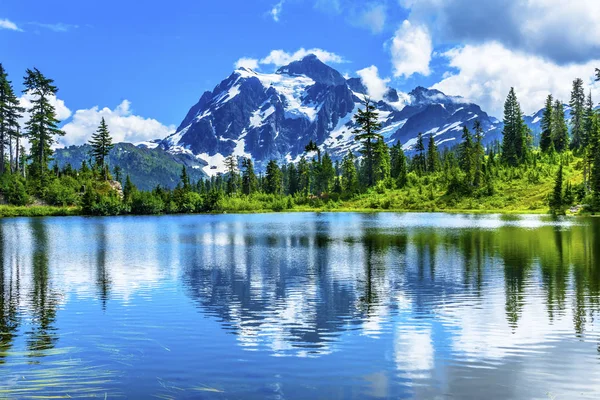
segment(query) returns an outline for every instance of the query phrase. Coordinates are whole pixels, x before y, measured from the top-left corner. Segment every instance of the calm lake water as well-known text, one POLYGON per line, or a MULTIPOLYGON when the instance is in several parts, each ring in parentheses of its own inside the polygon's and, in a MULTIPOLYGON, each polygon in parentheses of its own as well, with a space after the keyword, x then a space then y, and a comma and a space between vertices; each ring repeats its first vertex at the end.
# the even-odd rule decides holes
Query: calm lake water
POLYGON ((114 398, 283 399, 401 398, 416 399, 549 399, 600 398, 600 324, 596 317, 600 308, 600 219, 555 219, 539 216, 416 214, 362 214, 344 213, 87 218, 83 217, 0 219, 0 398, 44 398, 49 396, 114 398))

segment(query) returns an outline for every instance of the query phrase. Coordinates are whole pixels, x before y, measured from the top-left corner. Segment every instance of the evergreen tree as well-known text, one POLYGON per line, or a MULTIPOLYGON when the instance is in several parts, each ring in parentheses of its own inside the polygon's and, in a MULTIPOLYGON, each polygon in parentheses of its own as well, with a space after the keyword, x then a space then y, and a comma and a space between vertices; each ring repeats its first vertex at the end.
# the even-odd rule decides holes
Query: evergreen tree
POLYGON ((552 198, 551 196, 550 207, 554 212, 558 211, 562 208, 563 204, 562 190, 563 184, 563 166, 561 162, 556 178, 552 198))
POLYGON ((305 152, 309 153, 310 152, 316 152, 317 154, 319 165, 321 162, 321 156, 320 149, 316 143, 312 140, 310 140, 308 144, 305 147, 305 152))
POLYGON ((386 180, 390 177, 390 170, 391 168, 389 148, 381 138, 374 144, 374 177, 375 183, 386 180))
POLYGON ((38 69, 34 68, 33 70, 27 69, 24 79, 24 92, 29 94, 33 97, 31 101, 32 105, 28 111, 30 114, 30 119, 26 123, 27 135, 31 144, 31 169, 33 174, 43 178, 48 168, 48 164, 53 153, 51 147, 56 141, 55 136, 63 136, 65 133, 58 128, 59 121, 56 116, 55 108, 50 102, 51 97, 56 95, 58 90, 53 80, 45 77, 38 69))
MULTIPOLYGON (((114 146, 107 126, 104 117, 103 117, 99 126, 96 132, 92 136, 89 142, 91 149, 91 154, 94 158, 97 166, 99 167, 101 171, 105 171, 105 162, 110 152, 114 146)), ((105 173, 105 179, 107 179, 107 173, 105 173)))
POLYGON ((318 170, 317 180, 317 193, 329 193, 335 176, 335 170, 333 166, 333 162, 331 158, 327 152, 326 152, 323 157, 318 170))
POLYGON ((310 193, 311 181, 311 172, 310 167, 305 157, 302 156, 298 164, 297 170, 298 176, 298 192, 307 197, 310 193))
POLYGON ((265 191, 270 194, 278 195, 282 194, 282 174, 280 169, 275 160, 272 160, 267 164, 266 173, 265 191))
POLYGON ((242 173, 242 192, 246 195, 251 195, 257 192, 258 188, 258 181, 254 169, 252 160, 249 158, 243 158, 242 161, 243 172, 242 173))
POLYGON ((528 147, 528 129, 524 122, 520 106, 514 88, 511 88, 504 105, 504 120, 502 151, 502 158, 507 165, 515 166, 523 163, 526 159, 528 147))
POLYGON ((353 196, 358 193, 359 188, 358 175, 355 162, 355 157, 350 150, 343 159, 342 164, 342 172, 341 181, 342 191, 345 195, 349 197, 353 196))
POLYGON ((542 152, 547 153, 551 153, 554 149, 552 129, 554 125, 553 121, 554 113, 554 108, 553 97, 550 93, 546 100, 545 106, 541 122, 541 127, 540 148, 542 152))
POLYGON ((121 182, 122 175, 122 168, 118 165, 117 165, 113 168, 113 172, 115 176, 115 180, 119 182, 121 182))
POLYGON ((438 171, 440 167, 439 154, 435 142, 433 134, 430 134, 429 139, 427 154, 427 168, 426 168, 429 173, 434 173, 438 171))
POLYGON ((294 163, 290 163, 288 169, 288 186, 287 190, 289 195, 295 195, 299 190, 299 180, 298 171, 294 163))
POLYGON ((474 164, 474 179, 473 183, 475 187, 480 187, 483 177, 484 159, 485 156, 483 144, 484 133, 483 128, 480 121, 476 120, 474 124, 475 138, 474 148, 473 152, 474 164))
POLYGON ((591 168, 591 164, 593 161, 593 150, 592 152, 594 133, 594 116, 595 118, 594 104, 592 99, 591 90, 586 101, 585 121, 584 126, 585 134, 583 144, 583 155, 584 161, 583 182, 586 193, 589 189, 588 184, 591 168))
POLYGON ((407 179, 407 166, 406 157, 403 150, 400 142, 398 142, 394 145, 393 145, 390 151, 391 165, 391 177, 395 180, 397 188, 402 188, 406 185, 407 179))
POLYGON ((238 187, 238 157, 231 153, 225 160, 225 166, 228 174, 227 187, 227 194, 232 195, 237 193, 238 187))
POLYGON ((586 98, 584 90, 584 83, 582 79, 578 78, 573 81, 573 88, 572 88, 570 104, 571 110, 571 133, 572 137, 571 148, 577 151, 581 149, 585 142, 585 104, 586 98))
POLYGON ((135 186, 132 182, 129 175, 127 175, 126 178, 125 184, 123 188, 123 198, 125 203, 130 203, 133 195, 136 191, 137 190, 135 186))
POLYGON ((462 142, 459 146, 459 165, 461 169, 465 174, 465 182, 467 186, 471 186, 473 184, 474 150, 474 146, 471 133, 465 125, 463 128, 462 142))
POLYGON ((369 98, 364 98, 365 109, 363 110, 359 108, 357 113, 354 117, 358 127, 354 130, 355 140, 363 142, 363 148, 361 152, 365 158, 365 167, 366 183, 367 187, 373 186, 375 182, 374 163, 375 154, 374 153, 374 145, 378 140, 383 139, 383 136, 377 133, 381 128, 381 124, 378 120, 378 113, 375 106, 371 102, 369 98))
POLYGON ((419 131, 415 148, 416 153, 413 158, 412 165, 412 170, 416 171, 418 175, 422 175, 426 170, 426 159, 424 154, 425 150, 423 138, 423 134, 419 131))
MULTIPOLYGON (((24 109, 19 106, 19 101, 15 94, 11 83, 8 79, 8 76, 2 64, 0 62, 0 161, 0 174, 5 173, 5 146, 9 144, 9 152, 12 158, 12 147, 10 145, 12 137, 20 138, 18 121, 24 109)), ((19 143, 17 138, 16 148, 18 156, 19 143)), ((12 168, 12 159, 10 163, 12 168)))
POLYGON ((188 192, 191 191, 191 185, 187 171, 185 166, 182 166, 182 171, 180 177, 180 183, 182 188, 184 192, 188 192))
POLYGON ((593 193, 593 207, 595 211, 600 211, 600 118, 598 115, 594 115, 592 122, 592 135, 590 138, 590 146, 593 163, 590 180, 592 193, 593 193))
POLYGON ((564 111, 564 107, 561 101, 556 100, 554 106, 553 121, 554 125, 552 130, 553 134, 553 142, 555 150, 559 152, 563 152, 568 149, 569 141, 569 134, 567 125, 565 119, 564 111))

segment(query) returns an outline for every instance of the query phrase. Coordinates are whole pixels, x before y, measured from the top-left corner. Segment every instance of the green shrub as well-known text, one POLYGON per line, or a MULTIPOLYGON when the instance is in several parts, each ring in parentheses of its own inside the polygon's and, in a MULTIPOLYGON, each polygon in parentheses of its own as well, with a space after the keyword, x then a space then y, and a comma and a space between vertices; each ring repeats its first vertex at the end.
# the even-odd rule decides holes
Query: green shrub
POLYGON ((13 175, 8 178, 6 182, 6 186, 4 190, 5 199, 9 204, 14 205, 18 205, 22 206, 28 204, 29 200, 29 197, 26 190, 25 184, 20 176, 13 175))
POLYGON ((136 192, 132 194, 131 213, 136 214, 145 215, 156 214, 160 214, 164 209, 164 204, 162 200, 158 197, 154 195, 150 192, 136 192))

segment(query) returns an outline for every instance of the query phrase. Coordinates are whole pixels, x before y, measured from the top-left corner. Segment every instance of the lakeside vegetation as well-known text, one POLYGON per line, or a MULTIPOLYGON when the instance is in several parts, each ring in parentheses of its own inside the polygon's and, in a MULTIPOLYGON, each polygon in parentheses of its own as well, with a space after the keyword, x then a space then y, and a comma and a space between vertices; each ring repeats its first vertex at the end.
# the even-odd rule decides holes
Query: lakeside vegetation
POLYGON ((0 193, 1 197, 0 216, 159 214, 163 213, 394 210, 401 211, 550 212, 562 214, 572 206, 580 205, 584 213, 600 212, 600 119, 590 95, 586 97, 583 80, 575 79, 570 102, 571 119, 566 121, 563 103, 549 95, 547 99, 538 146, 534 146, 533 135, 525 124, 516 93, 512 88, 505 102, 503 140, 483 146, 485 133, 476 119, 471 127, 464 125, 460 145, 439 151, 433 135, 419 134, 409 158, 400 142, 388 147, 380 133, 377 110, 367 97, 355 117, 355 138, 361 145, 361 158, 349 151, 340 161, 335 161, 312 141, 306 145, 305 152, 297 163, 279 165, 275 160, 269 161, 264 174, 256 174, 252 159, 229 156, 226 160, 227 173, 193 182, 184 166, 178 186, 172 190, 159 186, 150 191, 139 190, 117 165, 113 169, 108 163, 108 155, 113 146, 109 128, 103 119, 89 142, 91 163, 84 160, 78 167, 68 164, 61 168, 52 159, 52 146, 63 132, 50 99, 59 89, 37 69, 25 71, 24 86, 31 99, 31 108, 26 110, 21 107, 6 73, 0 63, 0 161, 0 193), (29 116, 22 132, 19 121, 24 112, 29 116), (26 153, 23 140, 29 141, 30 150, 26 153))

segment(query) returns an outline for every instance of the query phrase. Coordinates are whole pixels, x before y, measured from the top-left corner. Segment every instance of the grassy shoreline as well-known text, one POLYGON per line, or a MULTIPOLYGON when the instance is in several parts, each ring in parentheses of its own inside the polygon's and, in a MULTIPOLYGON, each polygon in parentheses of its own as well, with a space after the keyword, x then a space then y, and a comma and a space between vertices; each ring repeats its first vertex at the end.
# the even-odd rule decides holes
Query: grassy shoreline
MULTIPOLYGON (((437 209, 425 208, 421 209, 415 208, 408 209, 400 208, 390 208, 386 209, 380 208, 354 207, 342 204, 343 205, 317 207, 303 206, 296 206, 290 209, 278 210, 267 209, 253 210, 225 210, 217 212, 203 213, 188 213, 192 215, 231 214, 259 214, 282 213, 299 213, 306 212, 321 213, 325 212, 338 213, 346 212, 365 213, 383 213, 387 212, 402 213, 438 213, 461 214, 474 214, 531 215, 550 215, 549 210, 539 209, 535 210, 527 209, 510 208, 504 209, 471 209, 457 208, 437 209)), ((35 205, 29 206, 16 206, 0 205, 0 218, 25 217, 72 216, 85 216, 80 207, 68 207, 46 206, 35 205)), ((592 216, 591 214, 585 213, 577 214, 566 214, 572 216, 592 216)), ((124 214, 127 215, 137 215, 135 214, 124 214)), ((183 215, 181 214, 170 214, 173 215, 183 215)))

